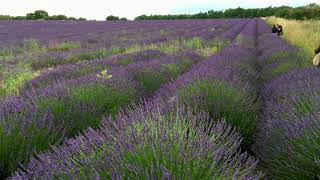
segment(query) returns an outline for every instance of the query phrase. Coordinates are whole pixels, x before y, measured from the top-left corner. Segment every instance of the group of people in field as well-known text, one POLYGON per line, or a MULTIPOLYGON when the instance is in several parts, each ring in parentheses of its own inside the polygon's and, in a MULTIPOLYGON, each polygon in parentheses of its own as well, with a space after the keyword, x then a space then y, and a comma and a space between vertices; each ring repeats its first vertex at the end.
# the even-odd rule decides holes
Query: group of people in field
MULTIPOLYGON (((319 46, 315 51, 315 56, 313 60, 313 65, 317 67, 318 68, 320 68, 320 44, 319 46)), ((277 34, 279 36, 283 35, 283 27, 281 25, 277 24, 278 25, 273 25, 271 30, 273 34, 277 34)))
POLYGON ((272 33, 277 34, 279 36, 283 35, 283 27, 281 25, 277 24, 278 25, 273 25, 272 29, 272 33))

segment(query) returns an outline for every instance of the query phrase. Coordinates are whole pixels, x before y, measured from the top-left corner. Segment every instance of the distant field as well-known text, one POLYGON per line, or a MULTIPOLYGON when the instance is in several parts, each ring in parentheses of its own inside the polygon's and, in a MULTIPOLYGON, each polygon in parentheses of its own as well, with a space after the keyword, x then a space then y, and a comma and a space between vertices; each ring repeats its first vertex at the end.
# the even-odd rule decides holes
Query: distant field
POLYGON ((303 49, 308 55, 312 59, 315 54, 314 55, 314 51, 320 44, 320 21, 318 20, 289 20, 281 18, 271 17, 270 17, 265 20, 271 25, 274 24, 280 24, 283 26, 284 30, 284 38, 286 39, 292 44, 303 49))
MULTIPOLYGON (((260 18, 249 19, 233 19, 107 22, 71 21, 0 21, 0 179, 10 178, 19 180, 36 179, 155 179, 253 179, 319 179, 320 121, 320 70, 310 66, 311 50, 303 51, 270 32, 270 26, 260 18)), ((290 40, 299 39, 298 34, 291 34, 290 27, 282 21, 286 37, 290 40)), ((311 48, 301 34, 301 41, 296 45, 311 48)), ((312 30, 311 25, 304 25, 312 30)))
POLYGON ((207 21, 180 21, 176 22, 164 21, 160 23, 154 22, 120 22, 116 23, 96 22, 75 22, 50 21, 0 21, 0 99, 5 96, 18 93, 25 81, 32 79, 47 69, 53 68, 61 65, 85 62, 95 59, 107 57, 113 55, 125 54, 137 52, 145 50, 157 50, 164 53, 173 54, 181 50, 193 49, 202 55, 207 56, 216 52, 224 43, 217 41, 219 35, 233 26, 237 22, 232 20, 211 20, 207 21))

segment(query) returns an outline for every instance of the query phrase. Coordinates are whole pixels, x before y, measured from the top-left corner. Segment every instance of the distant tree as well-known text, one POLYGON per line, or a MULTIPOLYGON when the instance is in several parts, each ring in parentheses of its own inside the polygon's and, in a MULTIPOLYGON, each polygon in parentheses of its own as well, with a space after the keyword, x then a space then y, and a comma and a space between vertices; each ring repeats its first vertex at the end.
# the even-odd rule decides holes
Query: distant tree
POLYGON ((147 20, 148 16, 144 14, 142 15, 141 15, 135 18, 134 20, 147 20))
POLYGON ((275 16, 290 19, 320 19, 320 5, 315 3, 309 5, 293 8, 288 6, 272 7, 260 8, 244 9, 239 7, 234 9, 229 9, 222 11, 217 11, 211 10, 207 12, 202 12, 192 15, 188 14, 168 15, 142 15, 135 18, 135 20, 163 20, 186 19, 198 19, 221 18, 249 18, 260 17, 275 16))
POLYGON ((54 15, 49 17, 45 18, 48 20, 68 20, 68 17, 64 15, 54 15))
POLYGON ((111 15, 107 17, 106 20, 109 21, 116 21, 121 19, 117 16, 111 15))
POLYGON ((14 18, 8 15, 0 15, 0 20, 10 20, 14 18))
POLYGON ((80 17, 79 20, 82 21, 86 21, 86 18, 84 18, 80 17))
POLYGON ((224 11, 224 13, 225 17, 232 18, 241 18, 245 17, 245 12, 246 10, 242 8, 239 7, 235 9, 228 9, 224 11))
POLYGON ((315 3, 314 3, 312 4, 311 4, 307 6, 305 7, 307 8, 303 8, 303 13, 307 20, 308 19, 314 18, 316 19, 320 19, 320 5, 319 5, 315 3))
POLYGON ((29 20, 34 20, 35 18, 33 13, 29 13, 26 15, 26 19, 29 20))
POLYGON ((69 17, 68 20, 77 20, 77 19, 73 17, 69 17))
POLYGON ((298 8, 300 9, 290 9, 289 8, 288 13, 285 17, 289 19, 293 19, 302 20, 306 18, 306 15, 305 17, 304 12, 302 8, 298 8))
POLYGON ((123 17, 119 19, 122 21, 127 21, 127 18, 123 17))
POLYGON ((13 20, 26 20, 26 16, 17 16, 13 18, 15 19, 13 20))
POLYGON ((38 10, 33 13, 29 13, 26 15, 26 19, 31 20, 45 19, 49 17, 48 13, 46 11, 42 10, 38 10))
POLYGON ((48 17, 49 15, 46 11, 42 10, 38 10, 33 13, 35 19, 44 19, 48 17))
POLYGON ((291 9, 291 7, 286 6, 282 6, 277 9, 275 14, 274 15, 279 17, 290 18, 289 13, 289 12, 291 9))
POLYGON ((223 11, 216 11, 210 10, 212 11, 208 11, 207 13, 210 18, 221 18, 223 15, 223 11))
POLYGON ((320 8, 320 5, 316 3, 312 3, 306 6, 304 7, 309 8, 320 8))

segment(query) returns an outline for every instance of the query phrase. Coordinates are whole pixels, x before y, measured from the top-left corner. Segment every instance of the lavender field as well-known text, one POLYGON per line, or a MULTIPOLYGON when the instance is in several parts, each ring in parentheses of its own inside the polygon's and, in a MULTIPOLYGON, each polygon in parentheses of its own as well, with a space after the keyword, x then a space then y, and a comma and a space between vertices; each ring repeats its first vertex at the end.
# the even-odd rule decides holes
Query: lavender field
POLYGON ((320 70, 310 67, 306 60, 307 56, 303 51, 289 44, 281 38, 270 33, 270 27, 261 19, 245 19, 187 20, 163 21, 92 22, 88 21, 0 21, 0 179, 206 179, 320 179, 320 70))

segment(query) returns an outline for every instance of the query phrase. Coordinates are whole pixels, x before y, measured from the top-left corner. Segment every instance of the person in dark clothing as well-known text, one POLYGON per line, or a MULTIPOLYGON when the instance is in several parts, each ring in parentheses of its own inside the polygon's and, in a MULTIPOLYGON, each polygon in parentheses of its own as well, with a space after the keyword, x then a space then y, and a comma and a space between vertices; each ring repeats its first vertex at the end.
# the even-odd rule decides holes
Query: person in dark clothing
POLYGON ((272 33, 277 33, 277 28, 274 24, 272 28, 272 33))
POLYGON ((277 24, 277 33, 279 36, 283 35, 283 29, 281 25, 277 24))
POLYGON ((319 54, 320 52, 320 46, 315 50, 315 54, 319 54))

